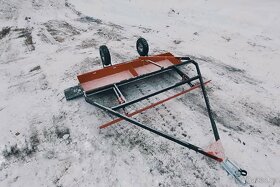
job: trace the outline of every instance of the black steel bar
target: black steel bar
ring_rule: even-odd
[[[153,128],[147,126],[137,121],[132,118],[126,116],[120,113],[109,108],[98,103],[93,101],[91,98],[87,97],[85,97],[85,100],[89,103],[112,114],[125,120],[133,124],[142,128],[158,135],[174,142],[188,148],[206,156],[213,159],[217,161],[220,161],[221,159],[215,156],[204,151],[203,149],[192,144],[181,140],[179,140],[176,138],[163,132],[157,130]]]
[[[197,79],[199,79],[199,76],[194,76],[196,77],[193,77],[187,80],[184,80],[180,82],[168,87],[163,89],[150,94],[144,96],[133,100],[122,104],[116,105],[118,106],[111,107],[111,109],[116,110],[124,107],[135,103],[148,98],[159,94],[161,93],[169,90],[182,85],[188,83]]]
[[[121,86],[137,81],[154,76],[160,74],[173,70],[174,67],[178,67],[184,65],[190,64],[191,63],[190,59],[179,64],[173,65],[163,69],[158,70],[153,72],[138,76],[137,77],[122,81],[118,83],[115,83],[116,85]],[[113,84],[112,85],[108,85],[96,90],[87,91],[86,94],[87,95],[89,96],[93,94],[107,90],[112,88]]]
[[[176,59],[183,60],[191,60],[190,57],[175,57]]]
[[[206,105],[207,110],[210,120],[211,124],[215,139],[217,142],[220,139],[216,124],[214,119],[213,116],[211,109],[210,104],[206,91],[203,81],[198,63],[192,60],[191,63],[195,65],[199,79],[202,91]]]

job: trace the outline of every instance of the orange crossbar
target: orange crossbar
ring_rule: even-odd
[[[201,86],[199,85],[201,84],[197,84],[190,88],[174,95],[165,99],[164,99],[152,104],[140,109],[126,115],[129,117],[131,117],[146,110],[161,104],[167,101],[177,97],[193,90]],[[102,129],[112,125],[123,120],[122,118],[117,118],[113,120],[100,126],[99,128]],[[207,80],[209,81],[204,82],[204,86],[205,85],[212,81],[211,80]]]

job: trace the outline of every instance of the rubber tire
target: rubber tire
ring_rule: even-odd
[[[137,41],[136,43],[136,47],[137,51],[140,56],[148,56],[149,48],[148,41],[147,43],[146,39],[140,37]]]
[[[109,50],[107,46],[105,45],[103,45],[99,47],[100,56],[102,63],[104,67],[107,66],[111,65],[111,58]]]

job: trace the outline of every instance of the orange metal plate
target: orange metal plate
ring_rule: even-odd
[[[94,71],[90,72],[77,76],[78,80],[79,80],[80,84],[84,91],[91,91],[105,86],[110,85],[126,80],[142,75],[160,70],[161,68],[145,60],[150,60],[165,68],[177,64],[182,63],[177,59],[170,53],[165,53],[158,55],[154,56],[140,57],[137,59],[131,61],[118,64]]]

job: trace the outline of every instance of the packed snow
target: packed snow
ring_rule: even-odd
[[[121,122],[100,131],[99,126],[111,120],[111,116],[80,99],[66,101],[63,91],[67,88],[78,84],[77,75],[96,69],[102,68],[98,48],[102,45],[108,45],[114,65],[138,57],[135,47],[136,39],[143,36],[149,42],[151,55],[158,54],[169,51],[177,56],[189,56],[199,63],[204,80],[213,80],[207,86],[207,91],[225,152],[229,159],[248,171],[247,186],[280,186],[280,62],[280,2],[276,0],[199,0],[195,1],[185,0],[153,0],[34,0],[30,1],[0,0],[0,128],[0,186],[68,186],[162,186],[238,186],[239,184],[221,168],[220,164],[208,158],[126,122]],[[135,116],[136,119],[148,125],[204,148],[214,142],[213,135],[200,90],[197,90]],[[145,94],[172,84],[173,75],[165,75],[161,77],[150,78],[130,87],[121,88],[128,98]],[[183,89],[182,87],[140,103],[135,108],[144,106],[158,99],[165,98]],[[108,102],[113,98],[109,96],[102,101]],[[186,69],[187,73],[192,73],[193,69]]]

